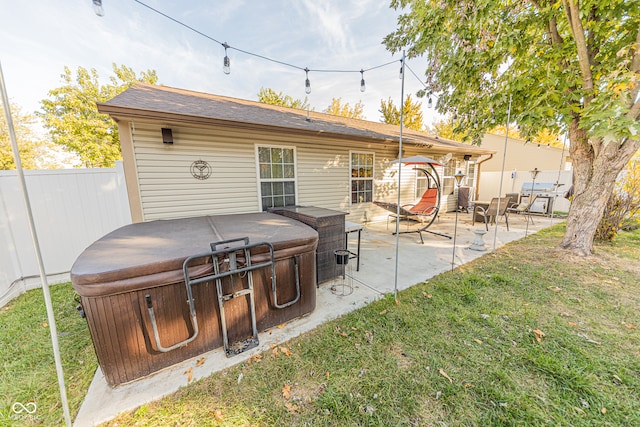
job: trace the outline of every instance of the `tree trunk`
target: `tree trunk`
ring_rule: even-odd
[[[579,122],[576,118],[569,127],[569,135],[571,143],[570,150],[574,172],[574,196],[567,220],[566,232],[560,246],[580,256],[587,256],[592,254],[594,237],[608,200],[614,189],[616,178],[638,148],[639,144],[638,140],[630,141],[589,141],[584,130],[579,128]]]

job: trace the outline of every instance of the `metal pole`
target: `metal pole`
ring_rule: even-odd
[[[456,206],[455,215],[455,222],[454,229],[452,259],[451,271],[455,270],[454,269],[455,263],[456,241],[457,233],[458,211],[458,206]],[[458,191],[459,193],[460,184],[458,184]]]
[[[503,152],[503,156],[501,172],[499,187],[497,209],[495,221],[495,230],[494,235],[493,250],[495,251],[496,247],[499,217],[498,213],[500,212],[500,203],[502,191],[503,180],[504,174],[504,170],[506,158],[508,136],[510,120],[510,113],[512,102],[512,95],[510,95],[508,108],[507,113],[507,119],[506,126],[504,147]]]
[[[564,156],[566,141],[566,132],[564,136],[564,137],[562,153],[561,152],[560,166],[559,164],[558,172],[554,194],[554,198],[551,213],[551,218],[550,225],[553,225],[554,215],[554,211],[553,207],[554,207],[557,201],[558,195],[558,190],[559,186],[558,186],[561,174],[563,167],[564,160]]]
[[[397,295],[398,289],[398,271],[399,249],[399,224],[401,200],[401,178],[402,164],[398,162],[398,192],[397,197],[396,228],[395,233],[396,237],[395,248],[395,263],[394,286],[394,298],[397,303],[398,301]],[[399,147],[398,159],[402,159],[403,137],[403,122],[404,116],[403,112],[404,102],[405,68],[405,52],[403,49],[401,64],[401,98],[400,102]]]
[[[7,125],[9,131],[15,163],[21,187],[34,248],[38,264],[47,313],[59,387],[64,416],[67,427],[71,427],[71,422],[69,409],[59,348],[57,331],[52,302],[41,253],[30,203],[23,171],[15,132],[13,123],[1,65],[0,62],[0,89]]]

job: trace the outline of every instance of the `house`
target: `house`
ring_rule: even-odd
[[[505,135],[486,133],[481,142],[481,146],[497,153],[489,158],[478,163],[478,178],[476,200],[488,200],[498,195],[502,180],[502,195],[509,193],[522,193],[522,185],[529,185],[532,181],[531,171],[535,169],[540,171],[536,178],[536,183],[558,184],[557,191],[553,193],[554,198],[553,209],[557,211],[568,212],[570,203],[562,196],[571,187],[572,177],[571,162],[569,150],[551,146],[543,145],[509,137],[506,141],[506,156],[505,152]]]
[[[131,215],[134,222],[202,215],[263,211],[273,206],[304,205],[340,210],[349,213],[348,220],[360,222],[386,218],[386,212],[372,204],[372,200],[396,201],[398,165],[390,162],[398,158],[400,128],[396,126],[317,113],[156,85],[137,84],[107,102],[98,105],[98,110],[113,117],[118,122]],[[438,168],[446,195],[454,195],[453,175],[460,167],[467,176],[465,185],[474,186],[474,162],[491,154],[491,150],[431,136],[425,133],[403,129],[403,156],[424,155],[441,161],[446,166]],[[402,166],[401,199],[409,203],[422,193],[425,180],[410,166]],[[443,206],[455,207],[454,197],[443,197]]]

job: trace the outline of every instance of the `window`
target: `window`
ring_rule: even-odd
[[[457,162],[454,160],[450,160],[444,167],[442,185],[442,195],[449,195],[454,194],[455,184],[455,180],[454,176],[457,172],[456,168]]]
[[[351,165],[351,203],[355,204],[371,202],[373,198],[374,153],[360,153],[352,152],[350,161]]]
[[[415,198],[421,198],[427,189],[432,188],[436,188],[436,182],[431,178],[421,171],[416,169],[416,182],[415,186],[416,190]],[[426,170],[429,167],[425,167]],[[429,171],[432,173],[434,171]]]
[[[258,149],[258,159],[261,203],[263,212],[272,207],[291,206],[296,204],[295,177],[295,153],[293,148],[271,147],[260,146]]]

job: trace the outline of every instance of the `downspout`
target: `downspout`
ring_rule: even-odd
[[[494,154],[490,154],[488,158],[484,159],[481,161],[476,163],[476,176],[477,174],[476,184],[475,195],[474,200],[478,200],[479,190],[480,185],[481,167],[482,163],[492,159]]]

